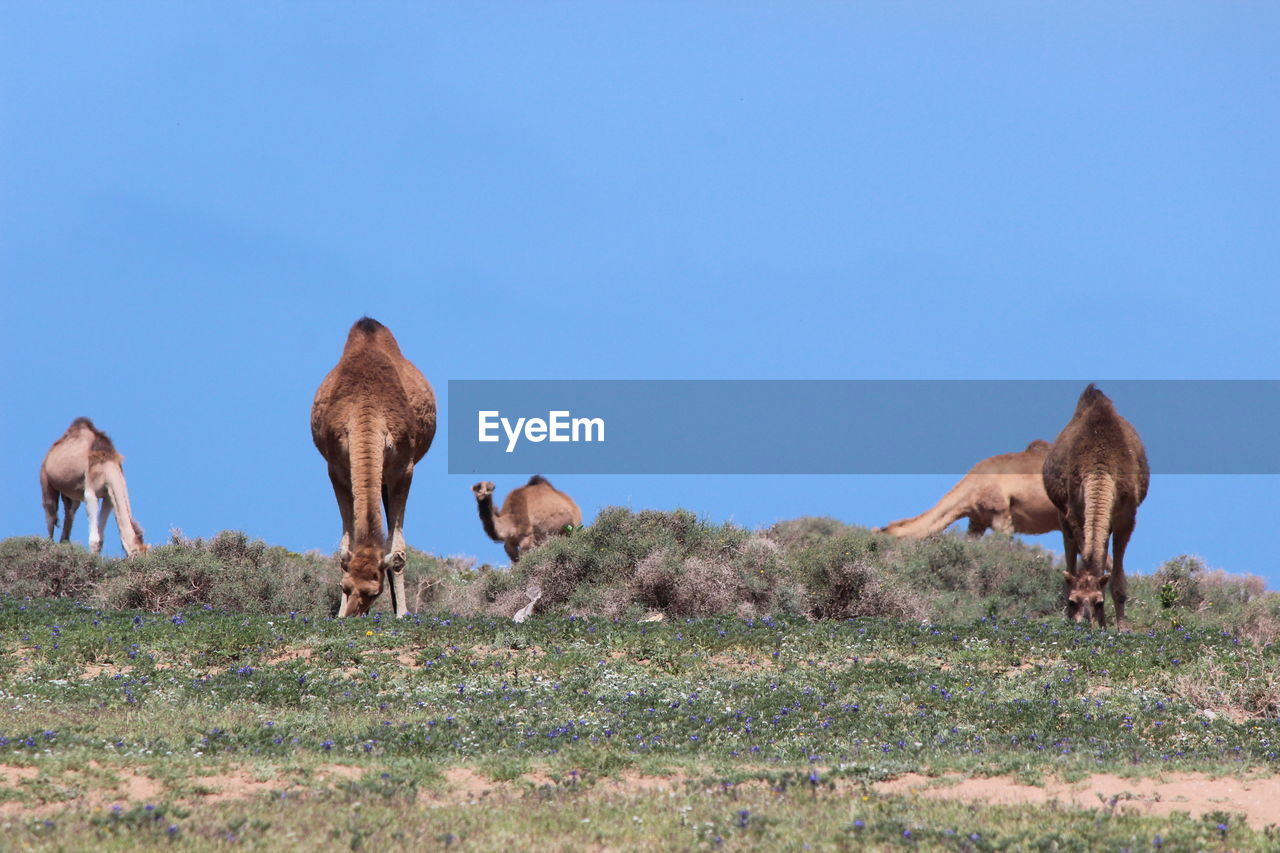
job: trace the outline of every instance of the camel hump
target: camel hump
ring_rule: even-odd
[[[1037,439],[1029,443],[1026,448],[1026,451],[1047,450],[1051,449],[1051,444],[1045,440]]]
[[[1100,411],[1113,410],[1113,405],[1109,397],[1099,390],[1095,384],[1091,382],[1084,390],[1079,397],[1074,416],[1081,416],[1089,410]]]
[[[395,338],[390,329],[375,319],[365,316],[355,322],[349,332],[343,355],[347,353],[368,350],[378,350],[397,360],[403,359]]]
[[[539,474],[534,474],[529,480],[526,485],[529,486],[543,484],[551,486],[551,482],[541,475]]]
[[[364,316],[353,325],[352,331],[358,330],[367,335],[371,335],[375,334],[380,330],[386,328],[383,324],[368,316]]]
[[[1082,406],[1087,406],[1104,401],[1109,403],[1110,399],[1092,382],[1084,389],[1079,399],[1078,404]]]
[[[110,458],[119,456],[113,443],[107,434],[97,428],[88,417],[79,417],[72,422],[67,431],[68,435],[80,429],[88,429],[93,436],[89,449],[89,454]]]
[[[101,454],[116,454],[116,451],[110,438],[104,433],[95,430],[94,438],[90,448],[90,453]]]

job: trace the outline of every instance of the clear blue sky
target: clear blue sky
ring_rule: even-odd
[[[136,513],[154,541],[176,526],[192,537],[232,528],[296,549],[333,549],[341,526],[323,464],[308,435],[309,402],[355,319],[366,313],[386,323],[443,397],[449,378],[1277,378],[1280,257],[1280,6],[1260,3],[1065,4],[841,3],[7,3],[0,7],[0,345],[3,349],[0,537],[44,532],[36,474],[42,454],[75,415],[92,416],[122,449]],[[553,477],[592,516],[601,506],[678,507],[751,526],[811,513],[875,525],[925,509],[954,477]],[[1160,477],[1155,478],[1130,550],[1130,569],[1145,572],[1183,551],[1280,586],[1275,544],[1280,477]],[[482,536],[467,477],[449,476],[441,440],[416,475],[405,532],[413,546],[499,562],[502,550]],[[500,495],[521,481],[498,477]],[[82,509],[74,538],[87,539]]]

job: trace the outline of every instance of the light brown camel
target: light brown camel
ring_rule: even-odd
[[[505,551],[513,563],[517,562],[521,553],[529,551],[549,538],[565,532],[567,527],[580,525],[582,517],[580,509],[568,495],[556,489],[542,476],[534,475],[526,485],[509,492],[500,511],[493,507],[494,484],[490,482],[476,483],[472,488],[476,498],[480,517],[486,533],[493,541],[503,542]]]
[[[92,553],[100,553],[108,514],[115,510],[122,544],[127,557],[146,552],[142,529],[132,514],[122,466],[124,457],[117,452],[109,437],[95,427],[90,419],[81,417],[74,420],[63,435],[51,446],[42,463],[39,475],[49,538],[52,539],[57,520],[59,496],[64,508],[61,542],[69,541],[74,516],[81,502],[85,504],[90,526],[89,540]]]
[[[342,519],[343,533],[340,548],[342,599],[338,614],[342,617],[366,614],[382,591],[387,571],[391,572],[392,604],[398,618],[408,613],[403,576],[407,549],[403,534],[404,515],[414,467],[430,448],[436,428],[436,404],[432,388],[420,371],[403,356],[391,332],[379,322],[365,316],[351,327],[340,361],[324,379],[316,393],[311,412],[311,428],[314,443],[328,463],[328,470]],[[390,545],[384,532],[383,503],[386,509]]]
[[[1045,489],[1058,511],[1063,534],[1065,558],[1064,587],[1068,617],[1078,622],[1097,622],[1105,628],[1104,590],[1109,584],[1116,613],[1117,630],[1124,630],[1124,615],[1127,587],[1122,560],[1136,521],[1137,508],[1145,498],[1149,484],[1149,470],[1144,447],[1135,429],[1115,411],[1112,401],[1091,383],[1081,394],[1074,415],[1058,437],[1044,464]],[[1111,537],[1112,558],[1107,557],[1107,543]],[[1077,568],[1077,554],[1083,556],[1083,565]]]
[[[913,518],[894,521],[879,530],[901,538],[921,539],[939,532],[961,517],[969,518],[968,535],[977,537],[992,528],[1001,533],[1041,534],[1059,529],[1057,510],[1045,492],[1042,476],[1043,463],[1052,445],[1041,439],[1030,443],[1024,451],[994,456],[980,461],[932,508]]]

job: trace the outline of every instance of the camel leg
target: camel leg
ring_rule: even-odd
[[[392,602],[397,618],[407,615],[408,611],[404,583],[404,568],[407,557],[407,548],[403,532],[404,516],[412,480],[412,466],[393,484],[384,482],[384,504],[391,536],[390,550],[391,558],[391,584]]]
[[[513,565],[518,562],[520,554],[519,544],[514,541],[508,540],[504,542],[504,550],[511,561]]]
[[[81,501],[63,496],[63,502],[64,518],[62,534],[60,538],[61,542],[70,542],[71,530],[74,517],[79,508]]]
[[[978,515],[970,515],[967,531],[967,535],[971,538],[979,538],[984,535],[989,527]]]
[[[91,553],[100,554],[102,546],[102,537],[99,527],[99,501],[97,495],[90,489],[86,488],[84,503],[89,525],[89,542]]]
[[[1064,547],[1064,556],[1067,573],[1074,576],[1076,568],[1077,546],[1066,518],[1060,518]],[[1070,619],[1074,614],[1070,612],[1069,596],[1073,588],[1071,579],[1064,577],[1063,586],[1063,594],[1064,604],[1067,608],[1067,615]]]
[[[57,522],[57,516],[59,497],[57,492],[48,481],[42,467],[40,478],[43,508],[45,512],[49,540],[52,540]]]
[[[1122,522],[1113,532],[1112,546],[1113,558],[1113,564],[1110,582],[1111,593],[1116,613],[1116,625],[1117,631],[1125,631],[1125,625],[1124,615],[1127,596],[1127,581],[1123,567],[1123,559],[1127,544],[1134,528],[1133,520],[1126,522]]]
[[[397,618],[402,618],[408,615],[407,601],[404,580],[404,566],[392,569],[391,584],[392,605]]]
[[[991,528],[998,533],[1006,535],[1012,535],[1016,532],[1011,512],[1001,512],[996,514],[992,517],[991,524]]]
[[[350,550],[353,527],[354,510],[353,505],[354,499],[350,485],[344,482],[343,477],[338,474],[334,466],[330,465],[329,471],[332,487],[334,491],[341,517],[343,533],[339,549],[340,557],[345,560],[350,556]],[[343,610],[345,610],[345,600]]]
[[[105,495],[102,499],[97,521],[97,531],[99,546],[105,541],[105,530],[108,518],[114,509],[114,505],[109,495]]]
[[[340,543],[339,551],[340,559],[344,561],[350,557],[350,550],[354,515],[352,490],[332,463],[329,467],[329,475],[341,516],[343,533]],[[344,590],[341,595],[341,600],[337,615],[338,618],[345,618],[348,605],[348,597]]]

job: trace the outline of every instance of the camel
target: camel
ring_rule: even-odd
[[[878,530],[901,538],[922,539],[941,531],[959,518],[968,517],[968,535],[977,538],[993,527],[997,532],[1036,535],[1060,529],[1057,510],[1043,488],[1042,465],[1052,446],[1043,440],[1034,440],[1023,451],[994,456],[980,461],[932,508],[913,518],[895,521]]]
[[[1068,617],[1078,622],[1096,622],[1105,629],[1104,590],[1109,585],[1115,610],[1117,630],[1123,631],[1127,584],[1123,567],[1123,556],[1136,522],[1137,507],[1144,501],[1149,485],[1149,469],[1144,447],[1135,429],[1116,412],[1111,400],[1091,383],[1080,396],[1074,413],[1045,460],[1043,474],[1046,491],[1059,513],[1065,553],[1064,590]],[[1109,559],[1106,548],[1110,537],[1112,554]],[[1077,568],[1077,554],[1083,557],[1083,565]]]
[[[553,536],[564,532],[567,527],[580,525],[582,516],[579,507],[568,495],[556,489],[542,476],[534,475],[526,485],[509,492],[500,511],[493,507],[494,483],[482,482],[473,485],[479,513],[486,534],[495,541],[503,543],[504,549],[514,565],[521,555]]]
[[[352,326],[339,362],[327,375],[316,392],[311,411],[311,427],[314,444],[328,463],[328,471],[342,520],[343,532],[339,554],[343,575],[339,617],[365,615],[381,593],[387,573],[391,573],[392,605],[398,618],[408,613],[403,574],[407,556],[403,532],[404,514],[415,464],[423,458],[432,443],[436,427],[436,403],[432,388],[420,371],[402,354],[389,328],[366,316]],[[391,543],[383,527],[383,504]]]
[[[57,522],[59,496],[64,509],[61,542],[69,541],[74,516],[81,502],[85,504],[90,526],[89,543],[93,554],[100,554],[108,515],[115,509],[122,545],[128,558],[148,550],[143,540],[143,530],[132,514],[122,465],[125,458],[117,452],[110,438],[95,427],[90,418],[80,417],[72,421],[64,434],[50,448],[42,462],[39,475],[49,537],[51,541]]]

